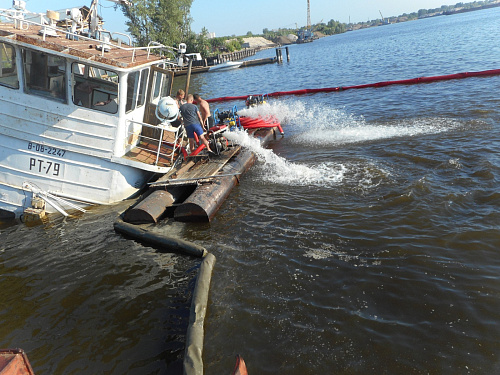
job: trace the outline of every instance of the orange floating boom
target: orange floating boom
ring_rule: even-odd
[[[328,88],[305,89],[290,91],[275,92],[267,95],[270,97],[274,97],[290,95],[300,95],[324,92],[337,92],[352,89],[359,89],[383,87],[393,85],[406,85],[426,83],[436,82],[446,80],[461,79],[475,77],[500,75],[500,69],[494,69],[492,70],[488,70],[476,72],[466,72],[446,75],[427,77],[422,77],[404,80],[386,81],[376,83],[348,86],[343,86]],[[206,102],[219,102],[241,100],[245,100],[249,95],[244,96],[231,96],[209,99]]]

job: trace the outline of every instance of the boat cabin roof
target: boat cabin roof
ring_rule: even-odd
[[[57,37],[40,34],[41,26],[24,22],[24,26],[20,28],[16,28],[14,23],[4,22],[0,22],[0,37],[2,37],[28,45],[39,47],[76,57],[119,68],[132,68],[146,64],[150,64],[164,60],[168,48],[160,45],[157,43],[149,47],[133,47],[112,41],[105,43],[110,48],[103,48],[103,41],[78,35],[78,38],[67,38],[68,32],[56,30]]]

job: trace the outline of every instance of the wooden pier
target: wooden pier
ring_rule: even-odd
[[[243,61],[242,65],[239,67],[245,67],[261,65],[275,63],[277,62],[277,59],[273,57],[274,58],[266,58],[251,60]]]
[[[253,48],[248,48],[246,49],[229,53],[221,54],[217,55],[213,60],[213,65],[219,64],[230,61],[234,61],[241,60],[248,57],[256,55],[257,49]]]

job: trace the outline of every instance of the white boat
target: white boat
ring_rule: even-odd
[[[242,62],[233,61],[229,61],[224,63],[212,66],[209,68],[209,72],[218,71],[228,70],[238,68],[244,63]]]
[[[160,98],[170,95],[173,77],[165,54],[176,54],[173,48],[152,42],[149,47],[135,48],[112,41],[115,35],[101,29],[93,17],[86,23],[79,9],[74,9],[61,16],[59,13],[35,14],[25,11],[25,2],[16,0],[13,9],[0,9],[0,219],[18,217],[42,199],[47,213],[59,211],[66,214],[66,209],[98,204],[111,204],[130,197],[145,185],[153,175],[167,173],[179,160],[184,150],[180,141],[176,140],[182,128],[161,125],[155,113]],[[56,26],[60,16],[69,18],[63,24],[72,26],[61,28]],[[84,37],[82,31],[87,31],[97,39]],[[98,7],[94,0],[92,6]]]

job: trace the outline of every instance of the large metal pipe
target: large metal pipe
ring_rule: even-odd
[[[141,201],[135,206],[126,211],[124,215],[124,221],[130,223],[134,224],[157,223],[159,219],[166,209],[176,201],[170,192],[163,190],[155,190],[146,198]]]
[[[145,198],[125,212],[123,220],[126,222],[134,224],[157,223],[161,218],[165,211],[175,203],[187,197],[194,188],[190,186],[185,186],[181,187],[169,187],[164,190],[155,190]]]
[[[174,219],[178,221],[187,222],[191,222],[195,221],[202,222],[207,222],[211,220],[236,184],[239,182],[239,175],[244,173],[255,163],[256,157],[254,153],[243,150],[231,161],[227,163],[221,171],[221,174],[232,174],[232,175],[216,179],[214,182],[198,186],[194,192],[181,204],[174,210]],[[263,147],[267,146],[270,141],[275,138],[275,128],[261,129],[254,132],[253,136],[258,137]]]
[[[216,178],[213,182],[197,185],[188,185],[172,186],[152,191],[149,195],[125,212],[122,219],[126,222],[136,224],[157,223],[163,216],[169,207],[179,203],[174,212],[175,220],[186,222],[191,221],[201,221],[206,222],[210,221],[239,180],[239,176],[247,171],[255,162],[255,155],[248,151],[242,151],[222,168],[219,175],[228,175]],[[276,128],[261,128],[249,130],[254,137],[258,137],[263,147],[276,137]],[[177,173],[182,178],[183,171],[195,163],[191,161]]]
[[[187,222],[192,222],[196,221],[203,222],[209,222],[213,217],[239,180],[239,176],[247,171],[254,163],[256,158],[253,153],[246,151],[242,151],[235,159],[224,166],[221,173],[230,173],[235,175],[218,178],[214,181],[210,183],[201,185],[181,204],[174,210],[174,219],[178,221]]]

